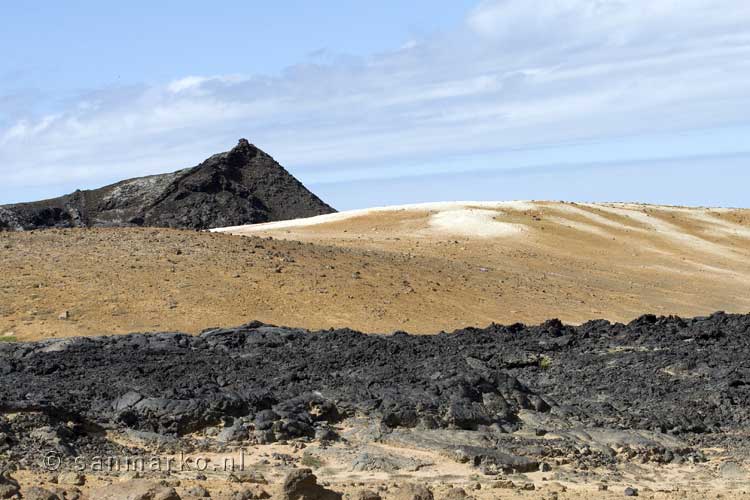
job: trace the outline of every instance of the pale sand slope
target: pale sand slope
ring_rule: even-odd
[[[598,317],[625,322],[645,313],[695,316],[718,311],[750,312],[750,210],[701,209],[621,204],[598,205],[544,202],[462,202],[394,207],[341,213],[301,220],[219,230],[224,234],[149,228],[130,228],[0,233],[0,336],[13,333],[16,339],[145,331],[195,331],[216,326],[235,326],[255,319],[274,324],[312,328],[348,327],[368,332],[405,331],[427,333],[499,322],[538,323],[554,317],[576,324]],[[232,235],[273,236],[273,241]]]
[[[485,284],[485,296],[476,296],[474,323],[482,319],[538,321],[553,315],[576,323],[596,316],[625,321],[645,312],[696,315],[719,309],[746,313],[750,308],[750,211],[721,208],[693,208],[616,203],[599,204],[517,201],[431,203],[358,210],[292,221],[219,229],[232,234],[269,236],[363,249],[399,251],[403,253],[472,264],[475,271],[495,273],[497,279]],[[420,271],[405,267],[405,275]]]

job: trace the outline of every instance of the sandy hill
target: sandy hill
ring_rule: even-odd
[[[645,313],[695,316],[716,311],[749,312],[750,302],[750,210],[691,208],[623,204],[582,204],[543,202],[468,203],[418,205],[337,213],[300,220],[226,228],[214,233],[158,229],[131,228],[7,233],[0,234],[0,333],[21,338],[163,330],[199,331],[212,326],[233,326],[255,319],[274,324],[314,328],[349,327],[370,332],[406,331],[427,333],[492,323],[537,323],[553,317],[577,324],[596,317],[625,322]]]
[[[214,155],[197,166],[170,173],[126,180],[96,190],[78,191],[58,198],[42,201],[0,206],[0,230],[26,230],[53,227],[86,227],[147,226],[201,229],[231,225],[283,220],[331,213],[335,211],[312,193],[270,156],[242,138],[232,150]]]

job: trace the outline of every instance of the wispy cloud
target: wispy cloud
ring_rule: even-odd
[[[12,116],[0,121],[0,170],[5,186],[0,198],[48,185],[50,191],[73,185],[90,186],[124,177],[181,168],[231,145],[239,136],[247,137],[302,176],[334,178],[336,171],[361,172],[363,178],[393,175],[392,164],[442,164],[450,156],[459,170],[461,156],[508,149],[529,149],[592,140],[611,140],[634,134],[653,134],[746,123],[750,100],[750,4],[733,0],[499,0],[480,2],[454,31],[431,39],[408,41],[392,51],[363,58],[324,53],[275,75],[236,75],[202,76],[198,74],[157,85],[99,89],[81,94],[46,114],[31,108],[20,114],[18,101]],[[14,96],[0,97],[10,110]]]

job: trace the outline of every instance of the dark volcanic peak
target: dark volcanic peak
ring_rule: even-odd
[[[311,192],[271,157],[242,138],[236,147],[229,151],[213,155],[198,166],[171,173],[131,179],[94,190],[78,191],[58,198],[28,203],[0,206],[0,230],[26,230],[54,227],[88,227],[147,226],[202,229],[292,219],[331,213],[336,211]]]

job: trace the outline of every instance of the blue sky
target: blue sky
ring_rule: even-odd
[[[54,196],[80,188],[92,188],[130,176],[164,172],[193,165],[245,137],[266,151],[337,208],[456,199],[562,199],[584,201],[614,200],[697,205],[749,206],[745,186],[750,185],[750,6],[742,0],[621,0],[351,1],[213,2],[5,2],[0,11],[0,204]]]

